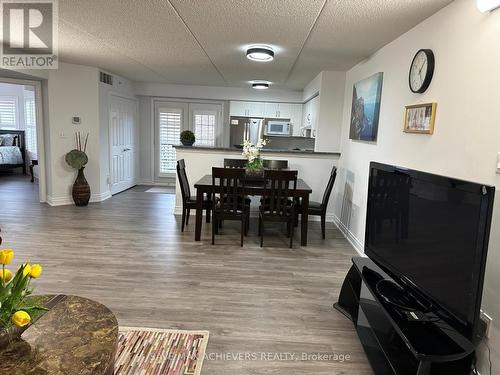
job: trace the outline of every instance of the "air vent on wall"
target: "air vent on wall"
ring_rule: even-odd
[[[110,85],[113,85],[113,76],[109,74],[102,72],[100,72],[100,82]]]

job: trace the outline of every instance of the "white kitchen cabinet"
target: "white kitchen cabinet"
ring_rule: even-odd
[[[239,101],[230,101],[230,116],[247,117],[264,117],[265,103],[261,102]]]
[[[303,122],[302,127],[307,129],[311,129],[311,136],[314,137],[316,136],[317,126],[319,107],[319,96],[317,96],[304,104],[303,109]]]
[[[292,115],[292,104],[288,103],[279,103],[278,106],[278,114],[277,118],[286,119],[291,119]]]
[[[279,112],[279,103],[275,103],[268,102],[264,103],[265,111],[265,117],[268,118],[279,118],[278,114]]]
[[[291,107],[291,112],[290,121],[292,125],[292,129],[294,137],[295,136],[302,136],[302,113],[303,113],[302,104],[292,104]]]

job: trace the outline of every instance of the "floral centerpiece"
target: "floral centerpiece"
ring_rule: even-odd
[[[33,319],[41,315],[46,309],[36,305],[36,299],[26,299],[33,291],[30,287],[31,281],[41,276],[42,272],[42,267],[38,264],[22,263],[15,274],[6,267],[11,263],[14,257],[14,251],[11,249],[4,249],[0,251],[0,263],[1,267],[0,274],[0,346],[4,345],[6,340],[10,341],[12,335],[20,335]]]
[[[258,175],[262,174],[263,170],[263,161],[260,155],[262,148],[270,142],[265,139],[259,139],[256,145],[247,140],[244,141],[243,146],[243,150],[242,154],[247,160],[246,166],[246,170],[247,174],[254,175]]]

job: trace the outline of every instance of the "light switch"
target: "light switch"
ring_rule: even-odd
[[[500,151],[497,155],[497,166],[496,173],[499,174],[500,174]]]
[[[59,136],[62,140],[63,139],[67,138],[66,133],[63,131],[62,130],[59,134]]]

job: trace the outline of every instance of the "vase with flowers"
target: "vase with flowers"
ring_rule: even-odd
[[[243,141],[243,150],[242,154],[247,160],[245,168],[246,170],[246,174],[251,177],[261,177],[263,174],[263,160],[261,157],[261,151],[264,146],[268,144],[268,140],[264,139],[259,139],[257,143],[255,144],[247,140]]]
[[[43,314],[47,309],[38,306],[36,298],[28,298],[33,292],[31,285],[32,280],[41,276],[42,272],[42,267],[38,264],[31,264],[27,262],[20,265],[15,273],[6,267],[11,264],[14,257],[14,251],[11,249],[1,249],[0,255],[0,348],[4,347],[10,343],[10,341],[17,339],[33,320]],[[0,244],[2,242],[0,236]]]

